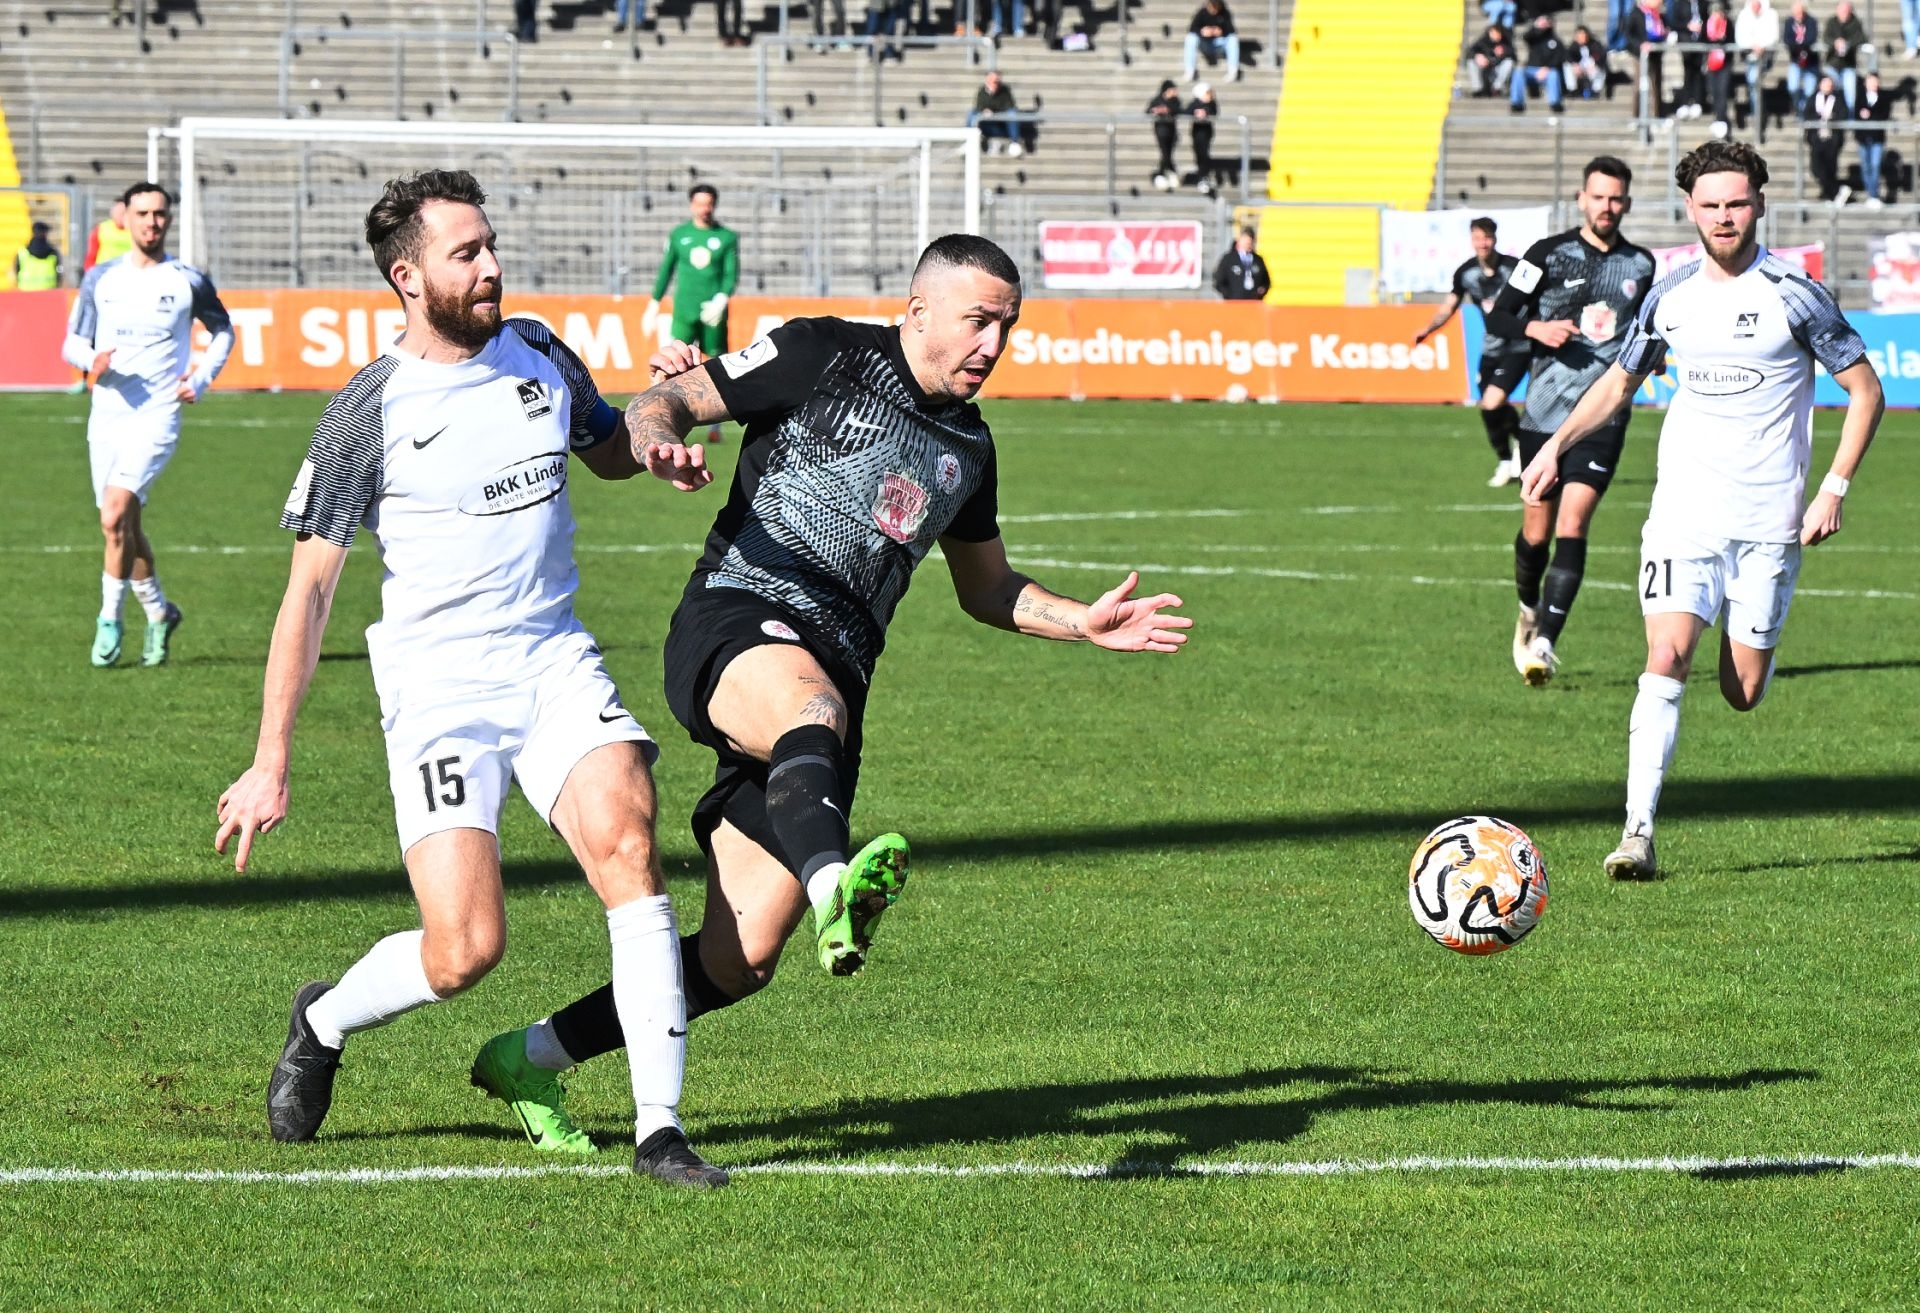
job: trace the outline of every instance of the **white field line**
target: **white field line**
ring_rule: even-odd
[[[729,1168],[735,1174],[760,1176],[938,1178],[994,1177],[1112,1179],[1176,1175],[1216,1177],[1324,1177],[1392,1174],[1517,1173],[1666,1174],[1800,1172],[1920,1168],[1920,1153],[1839,1156],[1643,1157],[1588,1156],[1561,1158],[1416,1156],[1375,1160],[1255,1161],[1176,1163],[1141,1161],[1072,1164],[1015,1162],[962,1165],[876,1161],[773,1162]],[[166,1184],[365,1185],[628,1175],[626,1166],[435,1166],[284,1171],[42,1168],[0,1169],[0,1186],[80,1184]]]

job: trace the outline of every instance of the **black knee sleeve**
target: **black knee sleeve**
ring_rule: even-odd
[[[1538,631],[1553,642],[1557,642],[1582,582],[1587,551],[1587,541],[1583,538],[1562,537],[1557,540],[1551,565],[1546,572],[1541,588],[1543,605]]]
[[[822,866],[847,860],[849,833],[844,784],[844,746],[832,727],[808,724],[784,733],[775,744],[769,764],[766,792],[768,821],[782,847],[788,866],[803,883]]]
[[[1541,599],[1541,579],[1548,566],[1550,547],[1548,543],[1530,544],[1521,533],[1514,541],[1516,587],[1519,601],[1530,609],[1537,608]]]
[[[1503,406],[1491,410],[1483,409],[1479,412],[1489,442],[1498,457],[1503,460],[1511,459],[1511,435],[1506,428],[1506,420],[1502,412],[1511,413],[1511,407]]]

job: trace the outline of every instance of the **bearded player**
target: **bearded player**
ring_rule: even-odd
[[[1752,711],[1766,694],[1778,643],[1799,575],[1801,552],[1840,531],[1844,499],[1884,412],[1883,392],[1862,342],[1823,287],[1757,243],[1757,223],[1766,211],[1767,164],[1745,143],[1712,141],[1687,154],[1675,173],[1705,253],[1661,280],[1647,296],[1616,360],[1534,458],[1523,475],[1523,495],[1536,507],[1552,494],[1564,455],[1618,412],[1644,380],[1675,357],[1679,387],[1662,426],[1656,486],[1643,534],[1637,587],[1645,620],[1647,658],[1630,719],[1626,819],[1622,840],[1603,865],[1614,879],[1651,879],[1658,874],[1653,838],[1656,806],[1677,737],[1680,703],[1697,644],[1706,627],[1722,624],[1718,669],[1721,696],[1737,711]],[[1811,419],[1816,361],[1849,396],[1839,447],[1814,499],[1802,506],[1811,456]]]

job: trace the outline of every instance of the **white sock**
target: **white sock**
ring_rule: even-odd
[[[424,931],[417,930],[390,935],[380,941],[342,976],[338,984],[307,1008],[307,1019],[321,1043],[331,1048],[342,1048],[346,1036],[382,1026],[404,1013],[441,1000],[429,987],[421,955]]]
[[[149,621],[158,622],[164,618],[167,605],[167,601],[156,574],[146,579],[136,579],[131,581],[131,590]]]
[[[1685,687],[1681,681],[1651,673],[1641,674],[1630,720],[1628,781],[1627,786],[1627,831],[1643,830],[1650,834],[1664,776],[1671,762],[1677,737],[1680,701]]]
[[[806,893],[817,916],[824,916],[830,911],[837,888],[839,875],[846,869],[847,863],[830,863],[817,870],[806,882]]]
[[[636,900],[606,912],[612,951],[612,981],[616,1011],[625,1037],[636,1109],[636,1143],[664,1128],[680,1126],[676,1111],[684,1077],[686,1013],[676,921],[669,896],[659,895]]]
[[[535,1066],[552,1071],[565,1071],[575,1065],[575,1061],[560,1042],[551,1023],[551,1017],[546,1017],[530,1026],[525,1033],[524,1052],[527,1061]]]
[[[119,621],[125,597],[130,585],[130,580],[117,578],[103,572],[102,579],[102,602],[100,618],[113,621]]]

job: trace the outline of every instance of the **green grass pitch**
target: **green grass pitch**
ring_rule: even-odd
[[[215,798],[252,757],[263,659],[289,548],[275,521],[322,398],[214,394],[196,409],[148,513],[165,583],[188,616],[167,669],[87,667],[99,565],[79,397],[1,398],[0,645],[0,1308],[275,1308],[1877,1308],[1920,1303],[1920,1166],[1812,1161],[1920,1154],[1920,580],[1920,420],[1890,415],[1832,544],[1809,552],[1769,700],[1743,717],[1696,677],[1662,811],[1663,883],[1617,887],[1599,869],[1620,825],[1627,716],[1644,649],[1632,587],[1659,415],[1637,418],[1551,687],[1528,691],[1510,666],[1512,494],[1483,486],[1491,460],[1470,410],[987,402],[1000,444],[1004,529],[1015,561],[1055,588],[1088,598],[1137,565],[1198,621],[1187,652],[1159,659],[1023,640],[967,621],[935,560],[902,606],[875,683],[856,833],[898,828],[916,841],[916,875],[860,977],[827,978],[799,943],[766,993],[695,1025],[684,1109],[696,1145],[742,1173],[730,1191],[692,1198],[619,1173],[492,1177],[468,1169],[545,1166],[465,1077],[475,1047],[604,979],[605,922],[563,849],[516,797],[502,826],[511,931],[507,961],[474,993],[353,1041],[321,1140],[289,1148],[267,1138],[262,1093],[297,982],[338,973],[380,935],[415,924],[397,858],[363,631],[377,609],[378,562],[366,547],[351,559],[295,743],[292,815],[241,877],[211,851]],[[663,845],[684,924],[700,916],[702,877],[684,819],[711,766],[664,711],[657,658],[665,623],[724,485],[692,498],[651,483],[604,485],[575,466],[583,613],[633,708],[662,738]],[[1430,825],[1475,810],[1505,816],[1533,834],[1551,870],[1551,909],[1518,950],[1475,961],[1430,944],[1406,911],[1405,864]],[[576,1072],[573,1103],[615,1170],[627,1164],[631,1106],[621,1057]],[[1223,1174],[1206,1168],[1339,1163],[1369,1169],[1329,1175]],[[1702,1170],[1618,1171],[1574,1159],[1720,1162]],[[169,1173],[155,1180],[37,1178],[41,1168]],[[1823,414],[1815,470],[1824,468],[1839,422]],[[278,1177],[369,1168],[376,1180]],[[1416,1161],[1510,1158],[1504,1169]],[[456,1180],[377,1175],[459,1168]]]

